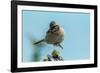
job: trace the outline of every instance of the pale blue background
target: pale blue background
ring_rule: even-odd
[[[63,42],[61,43],[64,49],[62,51],[62,49],[58,47],[55,49],[59,50],[61,55],[64,59],[65,60],[70,60],[89,59],[90,57],[90,41],[89,43],[90,39],[90,14],[82,13],[76,13],[72,12],[74,13],[69,12],[71,13],[57,12],[52,12],[36,11],[31,11],[23,10],[22,14],[23,20],[23,61],[26,62],[31,62],[32,60],[32,56],[34,49],[34,47],[32,45],[28,36],[31,35],[37,39],[37,41],[41,39],[45,36],[45,34],[49,27],[49,23],[53,20],[57,21],[59,24],[59,25],[63,27],[65,31],[65,37]],[[41,59],[42,61],[45,57],[46,59],[46,55],[51,53],[54,49],[55,48],[51,45],[46,44],[45,46],[40,48],[41,50]]]

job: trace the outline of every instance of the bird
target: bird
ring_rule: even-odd
[[[46,42],[48,44],[52,44],[52,45],[61,47],[63,50],[63,48],[61,44],[61,43],[64,39],[64,32],[65,34],[63,27],[62,27],[55,21],[51,21],[49,25],[49,28],[47,32],[46,33],[45,37],[41,40],[37,42],[34,43],[35,45],[41,43],[42,42]]]

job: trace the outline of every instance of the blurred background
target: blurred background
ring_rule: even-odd
[[[90,27],[89,29],[90,25],[90,14],[88,13],[83,13],[67,12],[69,13],[65,12],[54,12],[38,11],[28,10],[24,10],[22,11],[23,25],[23,46],[22,50],[23,48],[23,54],[22,52],[23,57],[22,61],[25,62],[35,62],[42,61],[46,58],[48,54],[51,54],[54,49],[58,50],[59,51],[61,56],[62,56],[64,60],[78,60],[89,59],[90,57]],[[64,28],[65,32],[65,34],[64,41],[60,44],[62,45],[64,49],[62,50],[61,48],[57,47],[56,48],[53,46],[49,44],[43,43],[37,45],[33,45],[33,43],[38,41],[44,38],[48,29],[49,29],[49,25],[52,20],[53,20],[59,23],[60,26]]]

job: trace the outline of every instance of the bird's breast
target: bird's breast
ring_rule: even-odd
[[[58,33],[59,34],[56,34],[48,33],[45,38],[45,41],[49,44],[61,43],[62,42],[64,38],[64,34],[60,32],[62,31],[59,31]]]

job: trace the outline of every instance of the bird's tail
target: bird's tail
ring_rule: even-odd
[[[34,44],[38,44],[44,41],[44,39],[43,39],[39,41],[34,43]]]

